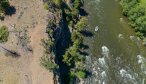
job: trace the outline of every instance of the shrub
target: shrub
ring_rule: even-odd
[[[9,34],[8,29],[6,26],[2,26],[1,28],[0,26],[0,42],[6,42],[8,39]]]
[[[84,71],[78,70],[80,71],[75,72],[75,75],[79,78],[85,78],[86,74]]]
[[[70,73],[72,75],[70,76],[75,76],[79,78],[85,78],[86,74],[86,72],[81,70],[77,70],[77,71],[73,69],[72,69]]]
[[[48,3],[44,3],[44,9],[49,10],[49,7]]]
[[[62,4],[62,0],[54,0],[54,3],[59,7],[61,7]]]
[[[54,63],[51,59],[49,59],[48,55],[44,54],[46,55],[42,56],[40,62],[41,60],[41,65],[47,69],[48,70],[52,71],[58,68],[58,65]]]

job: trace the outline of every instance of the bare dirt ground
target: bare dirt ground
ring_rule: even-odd
[[[0,21],[0,26],[5,25],[7,26],[10,32],[10,36],[9,37],[8,42],[4,43],[5,44],[0,44],[0,46],[2,46],[10,50],[12,50],[17,52],[21,55],[19,57],[5,56],[6,55],[4,49],[0,48],[0,84],[53,84],[53,74],[48,71],[41,66],[40,65],[40,58],[43,54],[44,49],[43,48],[41,45],[41,41],[40,40],[47,37],[46,33],[45,32],[46,29],[45,28],[47,24],[46,18],[48,12],[43,9],[43,5],[41,1],[42,0],[10,0],[11,5],[15,7],[16,9],[16,13],[11,16],[6,16],[4,20],[5,21]],[[31,47],[33,51],[32,52],[27,49],[26,46],[27,46]],[[27,38],[27,40],[23,38],[20,39],[19,37],[23,37]]]

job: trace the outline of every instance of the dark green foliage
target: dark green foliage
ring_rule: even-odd
[[[143,38],[146,34],[146,9],[142,4],[141,6],[140,0],[121,0],[121,4],[123,9],[123,14],[128,17],[129,23],[135,30],[137,33],[136,34],[141,38]]]
[[[9,34],[8,29],[6,26],[2,26],[1,28],[0,26],[0,42],[6,42],[8,39]]]
[[[88,21],[87,17],[83,17],[77,22],[76,27],[79,31],[83,30],[87,25]]]
[[[74,43],[77,39],[82,39],[82,35],[77,31],[73,31],[72,36],[71,34],[71,39]]]
[[[64,69],[69,72],[64,73],[60,73],[61,77],[70,77],[68,78],[61,78],[64,84],[73,84],[74,79],[77,78],[84,78],[86,74],[84,70],[84,62],[85,57],[80,53],[81,49],[83,50],[81,44],[83,44],[83,37],[81,33],[79,32],[82,30],[87,26],[87,19],[86,17],[82,17],[79,13],[79,11],[82,5],[81,0],[74,0],[70,2],[74,4],[69,6],[67,4],[65,0],[46,0],[45,5],[44,3],[44,8],[50,11],[50,9],[53,14],[54,12],[55,18],[54,20],[50,20],[47,26],[47,32],[49,36],[49,39],[51,39],[51,41],[43,41],[43,44],[47,52],[47,54],[49,54],[53,52],[58,54],[56,55],[59,57],[56,57],[57,61],[59,61],[60,64],[58,64],[61,68],[58,70],[65,70],[63,69],[62,68],[66,68]],[[72,40],[70,41],[69,42],[67,48],[65,48],[64,50],[64,45],[59,45],[59,40],[57,43],[55,36],[57,32],[54,31],[56,31],[56,27],[58,26],[62,27],[61,31],[63,31],[61,34],[62,38],[61,40],[64,42],[65,39],[63,38],[67,37],[64,33],[65,28],[66,30],[68,27],[71,28],[67,30],[71,30],[69,33],[71,32],[71,37],[69,34],[69,38]],[[56,70],[56,65],[54,61],[52,60],[55,60],[55,56],[53,57],[49,57],[46,61],[46,58],[42,58],[43,60],[41,64],[47,68],[48,69],[54,70],[54,67]],[[57,10],[58,10],[62,11],[60,13],[61,17],[58,25],[57,24],[56,21]],[[61,49],[57,47],[60,46],[63,47],[63,50],[58,50],[55,52],[55,48]],[[65,33],[67,33],[66,31]],[[61,56],[60,54],[61,52]],[[51,58],[53,59],[50,59]]]
[[[73,5],[73,7],[69,8],[68,6],[69,10],[65,9],[66,19],[69,24],[70,27],[72,27],[72,31],[73,29],[71,36],[72,45],[68,48],[63,56],[63,61],[69,68],[70,66],[70,84],[72,84],[74,80],[75,77],[80,78],[84,78],[86,74],[84,70],[84,65],[83,65],[85,57],[84,56],[80,54],[81,49],[83,49],[81,45],[82,43],[83,45],[83,37],[81,33],[79,31],[83,30],[87,25],[88,21],[86,17],[79,17],[79,12],[81,5],[81,0],[74,0]]]
[[[81,6],[81,0],[74,0],[74,3],[73,8],[79,10]]]
[[[6,9],[10,6],[8,0],[0,0],[0,17],[4,17]]]

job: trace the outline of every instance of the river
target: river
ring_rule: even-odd
[[[87,56],[86,64],[91,72],[92,75],[84,80],[84,84],[146,84],[146,49],[142,44],[141,40],[137,37],[136,37],[135,33],[132,28],[128,25],[127,19],[122,15],[122,11],[119,2],[119,0],[84,0],[85,9],[88,13],[89,23],[87,30],[91,31],[93,33],[93,37],[88,37],[86,38],[86,42],[89,46],[89,56]],[[100,31],[96,32],[95,31],[95,27],[98,26]]]

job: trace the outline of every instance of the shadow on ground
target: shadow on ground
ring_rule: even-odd
[[[16,10],[14,6],[11,6],[6,9],[5,14],[11,16],[16,13]]]

